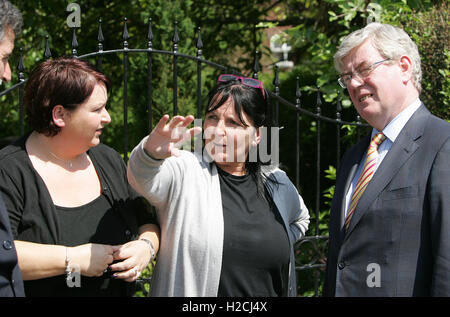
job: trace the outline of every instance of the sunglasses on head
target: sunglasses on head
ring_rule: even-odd
[[[265,98],[265,94],[264,87],[262,82],[256,79],[245,77],[229,74],[221,74],[218,78],[218,82],[226,82],[234,80],[239,80],[243,85],[254,88],[258,88],[261,90],[264,100]]]

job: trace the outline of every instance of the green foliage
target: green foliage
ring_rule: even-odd
[[[150,279],[152,275],[156,262],[157,261],[152,261],[142,273],[141,272],[140,279],[147,280],[145,279]],[[145,290],[145,292],[138,288],[134,296],[137,297],[144,297],[149,296],[146,294],[149,294],[150,290],[150,285],[149,283],[145,283],[144,282],[143,287]]]
[[[180,40],[178,44],[178,52],[196,57],[197,28],[201,26],[201,34],[203,43],[202,56],[219,64],[226,64],[233,68],[250,70],[253,63],[253,52],[260,41],[254,34],[254,27],[270,6],[270,0],[257,1],[236,1],[224,3],[211,0],[186,1],[174,0],[131,0],[124,3],[116,1],[96,0],[78,0],[81,10],[81,28],[76,31],[78,44],[77,51],[78,56],[97,50],[98,21],[101,17],[104,39],[103,50],[123,48],[123,38],[124,20],[126,16],[129,35],[128,48],[147,48],[148,21],[151,17],[153,34],[152,45],[155,50],[173,51],[174,21],[178,22],[177,27]],[[129,145],[135,145],[149,130],[149,126],[155,124],[164,113],[172,114],[174,101],[172,67],[173,55],[152,54],[153,95],[148,97],[148,61],[147,54],[128,53],[128,103]],[[12,2],[21,10],[24,20],[23,32],[16,42],[16,46],[23,49],[25,75],[38,63],[42,61],[45,45],[45,36],[49,36],[49,42],[53,57],[64,55],[71,55],[72,30],[66,24],[68,2],[61,0],[46,1],[42,0],[30,1],[18,0]],[[111,78],[113,88],[109,95],[108,109],[113,121],[105,130],[103,141],[120,152],[123,151],[123,99],[124,94],[123,85],[124,78],[123,55],[112,54],[102,56],[102,71]],[[197,63],[183,58],[178,58],[177,104],[180,114],[196,114],[196,85]],[[18,90],[0,100],[5,106],[1,108],[0,113],[3,123],[0,128],[0,137],[18,134]],[[219,70],[203,65],[202,78],[202,104],[208,91],[214,83]],[[148,106],[151,100],[153,110],[152,123],[148,122]],[[18,65],[18,50],[11,59],[11,65]],[[98,58],[89,58],[94,64],[98,63]]]
[[[317,220],[315,213],[310,210],[311,217],[310,227],[306,236],[328,236],[329,232],[328,227],[331,203],[334,193],[334,185],[333,185],[323,191],[322,196],[324,198],[325,204],[329,208],[319,211]],[[305,297],[310,297],[321,294],[324,275],[324,268],[313,270],[309,269],[298,272],[298,293]],[[297,263],[304,265],[308,263],[315,264],[326,264],[327,244],[327,239],[322,239],[314,242],[302,244],[298,250],[296,255],[297,259]],[[334,182],[336,181],[336,168],[330,165],[325,171],[325,177]],[[315,293],[315,288],[316,278],[318,281],[318,294]],[[316,232],[316,223],[318,223],[319,232]]]
[[[333,198],[334,194],[334,188],[335,186],[333,185],[324,191],[323,197],[328,199],[325,203],[330,206],[331,206],[331,199]],[[330,165],[328,169],[324,171],[325,173],[325,177],[333,181],[336,181],[336,168]]]
[[[424,11],[420,11],[415,9],[410,13],[406,13],[398,14],[393,17],[389,11],[384,16],[386,22],[394,24],[398,24],[404,28],[413,39],[418,46],[422,61],[422,70],[423,74],[421,99],[430,110],[434,114],[442,118],[450,118],[450,64],[449,60],[450,40],[450,24],[449,20],[450,12],[450,8],[448,2],[444,1],[435,5]]]
[[[418,45],[422,57],[423,81],[423,92],[421,97],[427,106],[433,113],[445,119],[450,116],[449,104],[449,67],[446,53],[449,49],[449,7],[447,1],[416,0],[411,1],[401,0],[392,1],[388,0],[369,1],[365,0],[326,0],[322,1],[306,0],[291,0],[286,2],[286,7],[292,15],[300,15],[299,23],[286,32],[291,40],[289,44],[293,46],[292,58],[295,62],[295,66],[288,80],[294,81],[296,77],[300,77],[302,84],[302,91],[308,94],[314,93],[317,87],[321,87],[325,102],[330,103],[336,101],[338,88],[336,80],[338,75],[334,69],[333,56],[342,38],[354,30],[364,27],[367,23],[375,21],[397,25],[404,28]],[[349,97],[344,93],[342,104],[343,108],[348,108],[352,105]]]
[[[449,109],[450,105],[450,50],[446,49],[445,48],[444,53],[446,57],[445,64],[446,65],[444,69],[440,69],[438,70],[439,74],[443,77],[443,89],[439,93],[443,95],[444,97],[443,103],[447,110]],[[446,116],[448,117],[447,121],[449,121],[450,120],[450,116]]]

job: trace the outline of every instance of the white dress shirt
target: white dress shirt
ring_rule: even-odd
[[[412,116],[422,103],[418,97],[411,105],[406,108],[391,121],[382,131],[386,138],[382,144],[378,148],[378,156],[375,168],[374,174],[393,144],[403,128]],[[367,150],[361,161],[350,186],[346,196],[346,203],[345,216],[346,216],[350,204],[353,191],[357,183],[359,177],[361,173],[366,159]],[[373,127],[371,135],[371,139],[376,134],[380,132]]]

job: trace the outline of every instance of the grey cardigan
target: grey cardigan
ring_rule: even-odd
[[[144,151],[145,137],[131,154],[128,166],[128,178],[132,187],[149,201],[156,208],[161,231],[161,241],[157,263],[152,276],[151,296],[184,296],[188,297],[205,296],[217,296],[221,271],[224,229],[220,184],[216,165],[203,160],[201,155],[185,151],[178,157],[171,157],[164,160],[155,160]],[[273,199],[282,217],[289,236],[290,247],[289,296],[297,296],[293,244],[306,233],[309,223],[309,212],[294,186],[284,172],[276,168],[270,172],[280,184],[272,187]]]

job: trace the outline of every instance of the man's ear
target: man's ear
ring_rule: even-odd
[[[61,128],[65,126],[67,121],[68,115],[68,113],[66,109],[61,105],[57,105],[53,108],[52,113],[52,119],[55,125]]]
[[[411,60],[408,55],[404,55],[400,57],[399,64],[402,74],[403,82],[405,83],[411,80],[412,79],[413,65]]]

